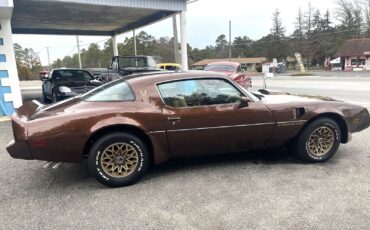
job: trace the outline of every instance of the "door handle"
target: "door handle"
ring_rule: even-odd
[[[171,122],[179,121],[182,119],[178,116],[170,116],[172,117],[168,117],[168,121],[173,121]]]

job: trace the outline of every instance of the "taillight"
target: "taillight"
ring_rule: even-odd
[[[239,82],[241,82],[245,80],[245,76],[241,75],[240,75],[236,77],[235,76],[234,81]]]

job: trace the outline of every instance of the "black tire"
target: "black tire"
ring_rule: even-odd
[[[98,181],[104,185],[111,187],[118,187],[130,185],[134,183],[142,177],[146,172],[149,166],[149,159],[150,159],[148,150],[145,144],[137,137],[131,134],[121,132],[123,133],[114,133],[103,136],[94,143],[89,152],[88,161],[88,166],[91,173]],[[132,166],[130,173],[124,172],[128,175],[111,175],[117,173],[115,169],[114,172],[108,172],[107,166],[102,166],[102,159],[103,155],[106,156],[104,151],[110,148],[115,144],[124,144],[126,145],[125,149],[131,151],[136,151],[137,160],[136,158],[136,164],[131,164]],[[116,159],[111,161],[110,158],[106,164],[111,164],[113,161],[117,164],[118,158],[117,156]],[[121,165],[125,164],[127,162],[133,160],[120,159],[122,160]],[[116,165],[113,167],[120,166]],[[106,151],[109,153],[110,151]]]
[[[51,102],[54,103],[58,102],[58,99],[56,94],[53,90],[52,94],[52,98]]]
[[[339,125],[333,120],[329,118],[320,118],[313,121],[309,124],[304,129],[300,134],[296,142],[296,153],[299,158],[304,161],[313,163],[317,163],[324,162],[328,160],[335,155],[339,147],[341,138],[341,131]]]

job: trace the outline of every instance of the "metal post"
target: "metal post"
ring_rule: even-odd
[[[231,19],[229,22],[229,58],[230,60],[232,56],[231,45]]]
[[[133,29],[133,35],[134,49],[134,55],[137,56],[137,51],[136,40],[135,29]]]
[[[178,40],[177,23],[177,14],[174,14],[173,17],[173,28],[174,42],[173,40],[174,44],[174,49],[175,63],[180,63],[178,49]]]
[[[188,71],[188,61],[187,48],[186,29],[186,12],[185,10],[180,12],[180,25],[181,43],[181,59],[182,69],[186,71],[187,69]]]
[[[49,47],[46,47],[47,51],[48,63],[48,68],[50,71],[51,67],[50,56],[49,51]]]
[[[113,37],[112,35],[113,50],[113,55],[115,56],[119,56],[118,51],[118,49],[116,36],[115,34]]]
[[[79,36],[76,36],[77,43],[78,57],[79,64],[79,68],[82,69],[82,64],[81,60],[80,47]]]
[[[22,104],[22,98],[19,83],[18,73],[17,68],[14,49],[13,45],[13,41],[11,25],[11,14],[13,11],[12,7],[7,8],[7,1],[5,1],[5,6],[2,10],[0,16],[0,22],[1,26],[0,33],[0,37],[4,41],[0,47],[1,52],[0,53],[6,56],[6,62],[0,62],[0,113],[0,117],[4,115],[7,116],[11,116],[15,108],[19,108]],[[0,5],[4,5],[4,1],[0,1]]]

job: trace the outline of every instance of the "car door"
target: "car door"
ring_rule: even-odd
[[[246,103],[244,93],[235,85],[226,79],[220,78],[210,79],[189,79],[163,83],[158,85],[158,89],[162,97],[164,104],[163,114],[167,117],[167,136],[172,157],[178,157],[198,155],[216,154],[248,150],[263,146],[270,137],[275,127],[275,123],[271,114],[268,108],[259,102],[255,102],[251,99]]]

